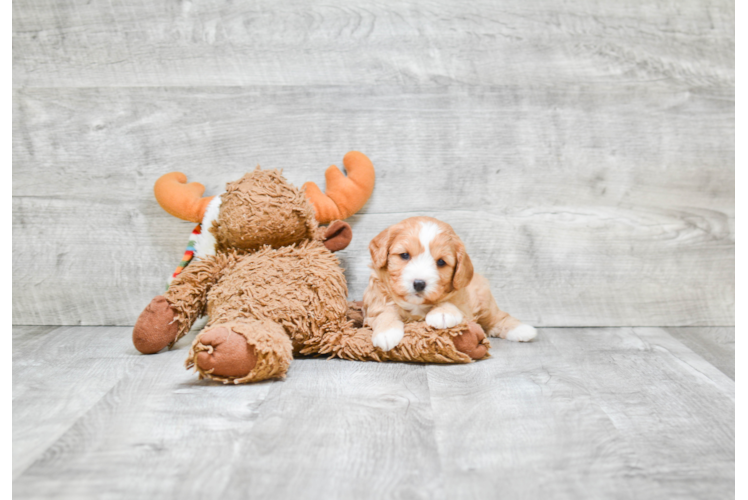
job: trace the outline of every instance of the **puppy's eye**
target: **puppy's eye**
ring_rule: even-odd
[[[446,265],[446,262],[442,259],[438,259],[437,264],[438,267],[442,267]]]
[[[410,257],[409,253],[405,252],[407,253],[401,253],[400,256],[403,260],[409,260],[410,258]]]

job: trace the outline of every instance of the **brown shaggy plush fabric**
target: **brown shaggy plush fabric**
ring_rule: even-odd
[[[238,259],[237,252],[231,251],[207,257],[192,263],[174,279],[165,295],[175,312],[176,321],[179,325],[177,336],[170,342],[169,348],[186,334],[198,318],[205,315],[209,290],[231,269]]]
[[[400,361],[442,363],[466,363],[487,356],[488,342],[482,334],[463,325],[445,330],[434,329],[421,322],[406,325],[405,336],[397,347],[385,352],[373,346],[370,329],[362,327],[360,305],[347,302],[347,285],[339,260],[330,250],[346,248],[351,236],[350,226],[338,221],[325,228],[318,227],[313,208],[301,191],[287,183],[279,171],[258,169],[229,184],[222,197],[219,214],[211,230],[216,238],[216,254],[191,263],[176,278],[163,298],[157,298],[141,316],[139,336],[133,335],[151,352],[170,346],[187,333],[198,317],[207,314],[211,319],[192,344],[185,366],[196,369],[200,377],[228,383],[242,383],[284,377],[294,354],[327,356],[359,361]],[[155,345],[145,328],[166,336],[162,346]],[[158,325],[159,318],[170,324]]]
[[[294,344],[306,345],[321,337],[325,325],[345,320],[347,287],[338,259],[318,241],[307,240],[301,243],[274,249],[268,246],[244,257],[235,264],[228,275],[212,288],[208,296],[207,312],[211,319],[208,327],[214,324],[228,322],[238,318],[266,319],[278,323],[289,333]]]
[[[221,197],[220,217],[211,229],[217,240],[217,252],[254,250],[266,245],[276,248],[314,237],[318,224],[314,216],[314,209],[307,201],[303,192],[286,182],[279,170],[261,170],[258,166],[255,171],[244,175],[241,179],[227,184],[227,190]]]
[[[362,302],[349,302],[347,315],[355,331],[352,335],[331,334],[325,338],[324,346],[317,352],[330,354],[345,359],[356,359],[361,360],[442,363],[468,363],[476,359],[482,359],[488,356],[487,352],[490,345],[479,325],[473,323],[468,327],[473,331],[468,331],[465,324],[447,329],[437,329],[429,326],[423,321],[405,324],[405,335],[398,345],[390,351],[384,351],[373,346],[371,329],[363,326]],[[459,344],[463,349],[458,349]]]
[[[200,364],[199,359],[201,354],[207,351],[213,354],[213,344],[206,345],[201,341],[212,330],[207,326],[203,333],[195,339],[185,364],[188,369],[193,368],[198,372],[200,379],[207,378],[223,382],[236,384],[284,377],[292,360],[293,356],[291,344],[285,330],[281,326],[270,321],[260,321],[249,319],[239,319],[239,320],[223,324],[222,327],[244,337],[245,343],[252,347],[252,353],[255,358],[252,368],[243,375],[231,375],[216,373],[216,368],[212,363]]]

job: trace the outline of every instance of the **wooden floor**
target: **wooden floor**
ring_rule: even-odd
[[[199,380],[182,367],[190,336],[170,352],[152,356],[139,355],[131,346],[129,327],[13,327],[13,488],[15,498],[200,498],[636,498],[734,498],[734,328],[545,328],[535,343],[519,344],[493,339],[493,358],[466,366],[361,363],[321,359],[296,359],[286,380],[232,387]]]

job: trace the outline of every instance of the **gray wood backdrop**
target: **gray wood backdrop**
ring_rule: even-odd
[[[451,223],[464,238],[477,269],[488,276],[501,307],[538,326],[711,326],[734,325],[734,4],[730,1],[558,1],[516,0],[496,2],[301,0],[166,2],[13,1],[13,323],[25,325],[131,325],[179,261],[192,225],[170,217],[153,200],[152,183],[163,173],[179,169],[214,192],[255,166],[283,168],[289,181],[323,183],[323,170],[353,148],[370,155],[379,173],[373,198],[353,220],[354,243],[342,253],[353,298],[361,297],[367,279],[368,241],[383,228],[408,216],[426,213]]]

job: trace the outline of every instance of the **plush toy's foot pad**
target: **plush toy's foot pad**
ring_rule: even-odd
[[[284,377],[288,370],[293,357],[293,349],[291,340],[284,327],[269,320],[259,320],[248,318],[237,318],[232,321],[218,324],[210,324],[195,339],[185,362],[186,369],[194,368],[198,373],[200,379],[208,379],[228,384],[240,384]]]
[[[466,354],[475,360],[482,359],[487,353],[488,349],[483,341],[487,338],[482,327],[478,324],[474,322],[468,322],[466,331],[460,335],[454,337],[453,340],[456,349]]]
[[[174,312],[166,298],[162,296],[156,296],[140,315],[133,330],[133,343],[137,350],[144,354],[152,354],[158,352],[171,343],[175,341],[179,328],[179,323],[174,320]]]
[[[234,332],[228,327],[216,327],[200,334],[196,348],[198,352],[195,361],[198,368],[204,372],[223,377],[244,377],[253,370],[257,362],[257,357],[254,347],[248,344],[246,338],[242,335]]]

